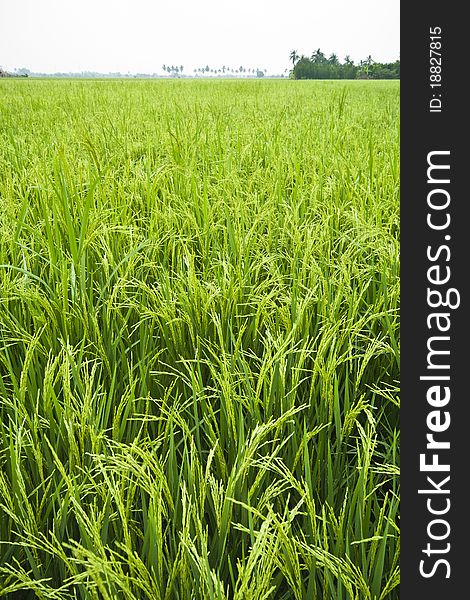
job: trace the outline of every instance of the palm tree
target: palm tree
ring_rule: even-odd
[[[311,58],[314,62],[318,63],[322,63],[326,62],[326,58],[323,52],[322,52],[319,47],[312,55]]]
[[[361,70],[365,75],[368,79],[369,75],[370,69],[372,65],[374,62],[370,54],[365,60],[360,61],[360,66]]]
[[[292,50],[290,53],[289,57],[293,64],[294,67],[297,61],[298,63],[299,57],[299,56],[296,50]]]
[[[328,59],[328,61],[329,63],[335,66],[337,66],[339,65],[339,61],[337,55],[333,53],[333,55],[332,53]]]

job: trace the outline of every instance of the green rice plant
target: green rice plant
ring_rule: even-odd
[[[0,87],[0,597],[17,599],[306,600],[393,600],[399,590],[399,83],[395,81],[159,81],[7,80]]]

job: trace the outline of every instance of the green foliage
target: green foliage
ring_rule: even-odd
[[[400,61],[396,61],[393,63],[376,63],[372,64],[369,71],[369,75],[371,79],[400,79]]]
[[[0,536],[0,597],[15,599],[382,600],[397,598],[399,578],[399,401],[399,253],[399,88],[396,82],[361,83],[265,81],[78,81],[4,80],[0,86]]]
[[[290,58],[294,65],[291,74],[294,79],[400,79],[400,61],[384,64],[374,62],[370,56],[357,66],[349,57],[345,58],[344,63],[340,62],[334,53],[327,59],[319,48],[310,58],[303,55],[299,57],[294,51],[290,53]]]

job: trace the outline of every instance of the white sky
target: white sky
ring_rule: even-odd
[[[191,74],[194,67],[210,66],[219,68],[224,65],[235,68],[266,68],[269,73],[282,73],[289,65],[289,52],[294,49],[309,56],[319,46],[326,55],[336,53],[341,61],[347,53],[357,62],[370,54],[375,61],[393,61],[399,57],[399,0],[170,0],[4,0],[0,0],[0,65],[8,69],[24,67],[41,72],[73,71],[126,72],[162,73],[162,64],[183,65],[186,73]]]

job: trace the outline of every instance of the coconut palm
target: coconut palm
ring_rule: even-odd
[[[293,64],[294,67],[296,63],[297,63],[300,57],[299,56],[296,50],[292,50],[290,53],[289,57]]]
[[[339,65],[339,61],[337,55],[334,53],[332,53],[328,59],[328,62],[332,65],[337,66]]]
[[[319,47],[312,55],[311,58],[315,63],[325,63],[327,59],[326,58],[324,54]]]

